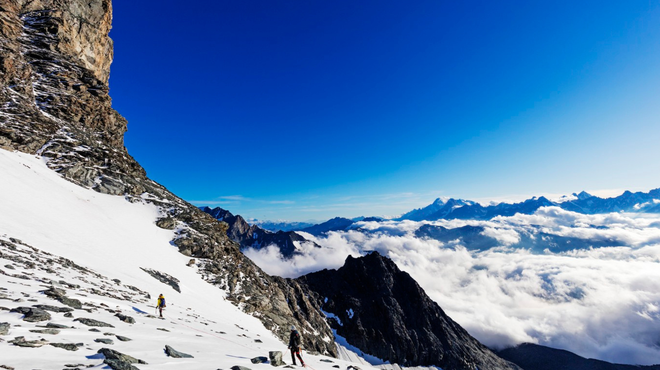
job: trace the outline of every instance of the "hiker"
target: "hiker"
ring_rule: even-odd
[[[305,367],[305,364],[301,356],[301,339],[300,335],[293,324],[291,328],[290,338],[288,347],[291,351],[292,362],[295,367],[296,362],[295,355],[300,360],[301,366]]]
[[[163,317],[162,312],[163,310],[166,306],[165,298],[164,298],[163,294],[160,294],[158,298],[156,307],[159,312],[161,318]]]

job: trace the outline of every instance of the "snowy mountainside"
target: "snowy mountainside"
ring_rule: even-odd
[[[98,366],[109,356],[96,353],[103,348],[109,348],[144,361],[149,364],[133,364],[139,368],[180,368],[193,369],[226,368],[236,365],[267,369],[269,364],[254,365],[249,360],[254,357],[267,356],[269,351],[286,351],[286,345],[263,325],[261,320],[245,313],[230,301],[228,291],[213,284],[217,275],[210,274],[204,266],[211,261],[182,255],[171,241],[177,230],[166,230],[155,225],[163,210],[149,202],[129,202],[123,197],[102,194],[77,186],[46,167],[42,159],[25,154],[0,150],[0,172],[4,175],[0,187],[0,253],[0,324],[7,332],[0,336],[0,365],[16,368],[62,369],[65,365]],[[348,367],[346,361],[305,354],[307,361],[317,370],[332,370],[331,363],[321,362],[321,358]],[[164,321],[154,317],[155,299],[162,292],[168,301]],[[312,326],[299,326],[302,335],[331,343],[333,338],[315,330]],[[166,345],[194,357],[174,359],[163,353]],[[87,326],[84,319],[93,319],[113,326],[99,327]],[[154,275],[164,276],[175,282],[180,292],[171,285],[157,279]],[[133,317],[135,323],[124,322],[116,314]],[[124,342],[118,336],[132,340]]]

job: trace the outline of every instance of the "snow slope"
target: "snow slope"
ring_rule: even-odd
[[[286,347],[255,318],[244,313],[224,299],[224,292],[201,278],[195,265],[187,266],[190,258],[183,255],[170,243],[174,231],[160,229],[154,224],[161,210],[147,202],[130,203],[122,197],[100,194],[80,187],[63,179],[47,167],[42,159],[25,154],[0,150],[0,242],[0,306],[0,321],[11,324],[8,335],[0,335],[0,364],[18,369],[62,369],[66,364],[80,367],[107,368],[97,351],[102,348],[110,348],[145,361],[149,365],[133,364],[141,369],[215,369],[241,365],[256,369],[270,369],[270,364],[252,364],[250,359],[259,356],[268,356],[268,351],[283,351],[287,362]],[[52,319],[35,323],[23,321],[23,315],[9,310],[43,304],[62,308],[67,307],[42,293],[51,286],[63,288],[69,298],[81,300],[83,307],[72,311],[73,317],[65,317],[63,312],[49,312]],[[18,347],[8,342],[22,335],[28,341],[45,340],[50,343],[82,343],[76,352],[48,345],[32,348]],[[330,370],[338,363],[343,369],[352,362],[303,354],[312,370]],[[147,268],[171,275],[179,280],[180,293],[140,269]],[[159,293],[164,293],[168,303],[164,321],[153,316],[155,300]],[[48,322],[73,327],[54,334],[36,333],[29,330],[41,330]],[[101,327],[98,333],[74,318],[94,318],[115,327]],[[164,353],[166,344],[195,358],[169,358]],[[133,317],[136,322],[131,324],[118,320],[116,312]],[[75,267],[58,257],[63,257],[91,271]],[[95,343],[95,339],[113,339],[113,344]],[[116,335],[127,337],[132,341],[119,341]],[[313,335],[303,328],[302,335]]]

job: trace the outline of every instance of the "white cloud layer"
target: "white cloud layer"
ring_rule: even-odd
[[[540,209],[535,214],[496,218],[490,221],[443,220],[431,223],[451,229],[467,225],[484,227],[482,234],[496,240],[498,246],[484,251],[471,251],[460,239],[445,243],[436,240],[416,238],[414,232],[423,224],[409,221],[399,222],[388,221],[359,223],[356,230],[330,233],[324,237],[304,236],[323,246],[300,245],[299,254],[285,261],[275,246],[259,251],[250,249],[246,254],[269,273],[291,277],[326,268],[339,268],[348,255],[356,256],[375,249],[388,256],[403,270],[411,274],[432,298],[455,320],[486,345],[495,348],[502,348],[524,342],[531,342],[571,351],[588,358],[596,358],[611,362],[648,365],[660,363],[660,218],[626,214],[584,215],[549,207]],[[543,244],[548,236],[582,241],[579,249],[566,249],[562,252],[550,253],[551,246],[544,251],[526,249],[523,234]],[[601,247],[590,248],[591,243]]]

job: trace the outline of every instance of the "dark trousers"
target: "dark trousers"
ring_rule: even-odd
[[[296,361],[295,356],[297,356],[302,366],[303,364],[304,366],[304,362],[301,356],[300,352],[300,348],[291,348],[291,356],[293,364],[294,365],[296,365]]]
[[[161,306],[159,306],[157,307],[160,315],[160,317],[164,317],[162,315],[163,307]]]

